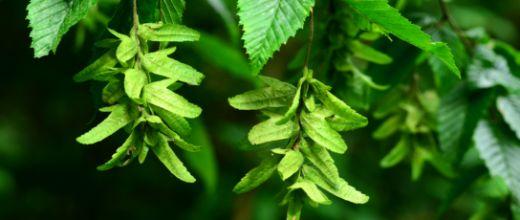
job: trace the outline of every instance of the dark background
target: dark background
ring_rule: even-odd
[[[177,54],[185,61],[207,75],[201,87],[183,89],[183,94],[203,108],[202,121],[207,129],[218,164],[216,185],[206,188],[201,180],[194,184],[184,184],[176,179],[152,156],[142,165],[136,163],[106,172],[96,171],[96,166],[107,160],[123,139],[123,133],[93,146],[81,146],[73,140],[103,117],[95,113],[98,106],[89,83],[77,84],[72,81],[72,76],[90,62],[92,57],[92,44],[98,33],[87,33],[83,47],[75,46],[77,28],[72,28],[60,45],[57,53],[41,59],[33,59],[25,8],[28,1],[14,0],[0,0],[0,213],[0,219],[281,219],[286,211],[277,205],[281,183],[276,177],[259,190],[242,195],[233,194],[231,189],[243,174],[258,162],[254,151],[248,151],[245,136],[247,130],[256,121],[256,113],[233,110],[227,103],[226,98],[254,87],[245,77],[237,77],[210,63],[190,46],[182,47]],[[333,205],[304,210],[304,219],[434,219],[449,182],[430,171],[417,183],[411,182],[407,164],[387,170],[379,169],[378,161],[387,151],[369,138],[371,126],[346,135],[349,151],[337,157],[342,174],[352,185],[371,196],[369,204],[360,206],[337,200]],[[454,4],[450,5],[457,21],[463,28],[483,26],[494,36],[520,47],[520,0],[491,1],[487,0],[454,0]],[[186,23],[195,28],[214,35],[238,48],[240,41],[235,37],[229,35],[223,22],[205,0],[187,0]],[[265,72],[281,76],[287,63],[301,44],[301,39],[292,41],[278,53]],[[443,218],[464,219],[475,210],[468,202],[461,197]],[[426,13],[438,14],[434,1],[425,1]],[[226,1],[234,14],[236,2]],[[292,78],[287,74],[282,78]]]

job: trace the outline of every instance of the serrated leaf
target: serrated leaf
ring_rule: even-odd
[[[344,180],[340,178],[332,185],[323,180],[326,178],[316,169],[306,165],[303,166],[303,171],[305,178],[311,181],[317,185],[321,188],[338,197],[344,200],[354,203],[359,204],[363,204],[369,201],[369,197],[355,189],[355,188],[351,186]]]
[[[256,167],[251,170],[238,182],[232,190],[236,193],[243,193],[251,190],[257,187],[270,178],[276,169],[277,168],[278,160],[276,157],[268,157],[262,161],[260,165]]]
[[[158,139],[157,145],[151,146],[152,150],[159,159],[168,170],[175,176],[179,179],[185,182],[192,183],[196,181],[195,179],[189,172],[182,162],[176,155],[169,145],[167,139],[164,135],[160,134],[156,134]]]
[[[126,105],[118,104],[112,110],[108,117],[99,124],[86,133],[82,135],[76,139],[79,143],[87,145],[93,144],[103,140],[111,135],[131,122],[133,119],[128,110]]]
[[[280,125],[276,123],[280,120],[280,117],[273,117],[256,125],[249,131],[248,135],[248,139],[252,145],[256,145],[274,141],[288,139],[296,135],[299,130],[298,125],[293,121],[289,121]]]
[[[152,107],[153,111],[161,118],[168,127],[177,133],[182,136],[186,136],[190,135],[191,129],[190,125],[188,121],[182,117],[158,107]]]
[[[266,84],[267,86],[272,87],[275,89],[290,90],[291,90],[294,94],[297,88],[293,85],[289,83],[282,81],[272,77],[261,75],[262,76],[258,76],[262,82]]]
[[[401,15],[398,10],[390,6],[387,0],[373,0],[369,1],[361,0],[344,0],[350,7],[370,21],[376,24],[401,39],[425,51],[430,53],[438,58],[447,66],[449,70],[460,78],[460,72],[456,65],[450,48],[444,43],[436,42],[432,42],[431,37],[421,30],[419,26],[413,24],[406,18]]]
[[[347,150],[347,146],[340,134],[331,128],[323,117],[320,117],[313,113],[306,113],[302,112],[300,116],[300,121],[306,134],[314,141],[320,145],[328,149],[333,152],[338,153],[343,153]]]
[[[502,115],[506,123],[508,123],[510,127],[515,133],[517,138],[520,140],[520,94],[511,94],[507,96],[499,97],[497,100],[497,107],[500,112]]]
[[[191,118],[195,118],[199,116],[202,110],[197,106],[193,104],[188,101],[183,97],[169,90],[168,88],[153,83],[145,86],[144,89],[143,97],[147,103],[151,104],[178,115],[184,117]]]
[[[500,85],[514,93],[520,91],[520,80],[512,74],[505,58],[497,54],[490,48],[484,45],[480,45],[475,50],[475,54],[468,68],[468,80],[471,84],[473,86],[477,88],[488,88]]]
[[[194,145],[187,142],[183,139],[180,136],[165,125],[160,117],[156,116],[149,116],[145,117],[147,122],[149,123],[151,127],[155,128],[163,134],[172,139],[175,145],[187,151],[191,152],[195,152],[200,151],[201,147],[199,146]]]
[[[264,88],[258,89],[246,92],[242,94],[232,97],[228,99],[230,105],[237,109],[242,110],[257,110],[270,107],[279,107],[288,106],[291,100],[294,95],[294,90],[288,89],[276,89],[272,87],[266,87]]]
[[[146,73],[141,70],[137,69],[129,69],[125,71],[124,86],[125,93],[129,96],[128,97],[134,100],[139,100],[141,97],[141,92],[143,88],[146,84],[148,79],[147,78]]]
[[[476,129],[473,139],[480,156],[484,161],[488,169],[492,175],[501,177],[507,184],[513,195],[516,199],[516,201],[520,201],[520,159],[520,141],[517,139],[509,137],[492,126],[494,125],[485,120],[481,120]]]
[[[139,25],[138,32],[139,36],[146,40],[160,42],[176,42],[197,41],[201,35],[196,31],[183,25],[175,24],[164,24],[148,23]]]
[[[314,79],[311,84],[316,96],[328,109],[332,111],[339,116],[351,121],[352,124],[356,124],[358,128],[362,127],[367,125],[368,121],[365,117],[359,114],[351,108],[345,103],[341,100],[329,92],[326,85]]]
[[[295,35],[298,29],[303,27],[305,20],[314,4],[314,0],[279,0],[275,1],[269,0],[239,0],[238,4],[240,23],[243,27],[244,33],[242,37],[244,41],[244,45],[251,61],[255,74],[258,73],[275,51],[291,37]]]
[[[90,8],[96,4],[98,0],[77,0],[73,1],[61,0],[31,0],[27,7],[29,24],[32,29],[30,35],[32,39],[31,47],[34,49],[34,56],[37,58],[48,55],[50,51],[55,52],[60,41],[70,28],[78,22],[86,15]]]
[[[128,154],[131,147],[136,143],[138,135],[137,136],[136,131],[133,131],[121,146],[117,148],[116,152],[112,155],[111,159],[103,164],[97,167],[97,169],[101,171],[105,171],[110,169],[116,166],[118,166],[122,165],[124,161],[122,160],[129,156]]]
[[[282,180],[286,180],[298,171],[302,165],[304,161],[304,158],[302,154],[298,151],[294,150],[289,150],[284,156],[280,162],[277,167],[277,169],[282,178]]]
[[[183,0],[161,0],[161,10],[165,23],[181,23],[185,6],[185,1]]]
[[[97,79],[105,77],[107,72],[110,72],[110,69],[115,66],[118,62],[116,57],[115,56],[115,52],[114,50],[110,50],[97,59],[92,63],[75,75],[73,79],[77,82],[83,82],[89,80]]]
[[[412,147],[409,139],[407,135],[402,135],[400,139],[397,143],[395,147],[380,161],[380,166],[384,168],[388,168],[394,166],[404,159],[409,153]]]
[[[167,57],[170,51],[164,52],[156,52],[147,54],[142,57],[142,62],[145,68],[152,73],[172,79],[181,81],[191,85],[199,85],[203,79],[204,75],[188,65],[180,62],[174,59]]]
[[[308,142],[302,139],[300,143],[300,147],[301,151],[307,160],[311,162],[311,164],[315,166],[323,175],[326,179],[328,181],[332,184],[336,182],[339,177],[339,173],[337,168],[334,163],[333,159],[329,153],[325,148],[321,146],[316,144],[312,146],[309,146]]]
[[[308,180],[300,180],[295,183],[288,188],[291,190],[300,189],[304,191],[307,196],[313,201],[319,204],[331,204],[331,201],[327,198],[325,194],[322,193],[314,183]]]

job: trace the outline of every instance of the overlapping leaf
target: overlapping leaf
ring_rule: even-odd
[[[298,29],[303,27],[305,20],[314,4],[314,0],[239,0],[238,4],[240,23],[243,27],[244,33],[242,38],[244,41],[244,46],[249,56],[255,73],[258,73],[275,51],[291,37],[295,35]]]

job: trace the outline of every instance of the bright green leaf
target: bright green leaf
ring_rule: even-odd
[[[313,113],[302,113],[300,116],[301,123],[306,134],[313,140],[320,145],[336,153],[343,153],[347,150],[347,146],[340,134],[338,133],[329,126],[327,122],[324,118],[320,117]]]
[[[290,138],[297,134],[299,128],[297,124],[293,121],[289,121],[283,124],[279,125],[277,123],[280,119],[280,117],[274,117],[267,120],[256,125],[250,130],[248,134],[248,138],[251,143],[252,144],[256,145],[274,141],[282,140]]]
[[[277,169],[281,176],[283,180],[286,180],[298,171],[302,165],[304,161],[304,158],[302,154],[298,151],[294,150],[289,150],[285,155],[280,162],[277,167]]]
[[[146,40],[154,41],[159,42],[174,42],[197,41],[200,36],[198,32],[192,29],[182,25],[176,24],[166,24],[148,23],[139,25],[138,33],[140,37]]]
[[[142,89],[146,84],[148,79],[146,73],[141,70],[137,69],[129,69],[124,72],[125,76],[124,81],[124,88],[125,92],[128,96],[130,98],[134,100],[139,100],[141,96],[141,93]]]
[[[242,38],[244,41],[244,45],[254,68],[254,74],[258,73],[275,51],[291,37],[295,35],[298,29],[303,27],[305,20],[314,4],[314,0],[279,0],[275,1],[269,0],[239,0],[238,4],[240,23],[243,27],[244,33]]]
[[[183,97],[171,91],[167,88],[157,84],[152,83],[145,86],[143,96],[146,102],[148,103],[164,109],[180,116],[190,118],[195,118],[199,116],[201,112],[201,108],[193,104],[188,101]]]
[[[111,135],[131,122],[133,119],[128,110],[127,106],[120,104],[114,107],[108,117],[99,124],[86,133],[82,135],[76,139],[79,143],[87,145],[93,144],[103,140]]]
[[[160,134],[157,134],[158,138],[157,144],[151,147],[154,153],[169,171],[175,176],[181,180],[185,182],[192,183],[196,181],[195,179],[189,172],[182,162],[176,155],[169,145],[166,137]]]
[[[236,193],[242,193],[247,192],[257,187],[270,178],[276,169],[277,168],[278,160],[276,157],[268,157],[262,161],[260,165],[256,167],[251,170],[241,179],[239,183],[238,182],[232,190]]]
[[[344,200],[357,204],[363,204],[369,201],[369,197],[355,189],[355,188],[351,186],[344,180],[340,178],[336,181],[334,185],[331,185],[325,181],[326,178],[316,169],[306,165],[303,166],[303,171],[305,178],[311,181],[317,185],[321,188],[338,197]]]

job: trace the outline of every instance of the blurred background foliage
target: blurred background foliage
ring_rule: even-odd
[[[134,163],[127,167],[100,173],[94,168],[107,159],[123,139],[115,137],[96,145],[94,149],[77,144],[74,139],[88,127],[93,126],[101,117],[95,113],[100,103],[91,84],[75,84],[71,76],[91,61],[95,52],[93,45],[105,32],[105,26],[116,9],[117,0],[100,0],[99,6],[67,34],[58,49],[58,53],[42,59],[33,59],[25,12],[26,1],[0,0],[0,39],[2,75],[0,82],[0,209],[0,219],[272,219],[282,219],[285,213],[278,205],[281,181],[274,178],[258,190],[242,195],[232,194],[231,189],[244,173],[258,163],[256,151],[246,140],[247,130],[258,121],[256,113],[233,110],[227,103],[227,98],[255,87],[257,82],[250,74],[250,68],[241,45],[239,28],[237,24],[235,0],[188,0],[184,23],[204,33],[200,42],[182,46],[177,54],[181,59],[207,75],[201,87],[186,87],[180,92],[204,109],[202,117],[194,123],[193,141],[207,148],[202,153],[182,155],[189,161],[200,161],[187,164],[201,180],[194,184],[184,184],[172,177],[156,159],[142,165]],[[490,177],[483,165],[466,172],[456,182],[460,192],[453,188],[453,181],[441,176],[432,168],[427,166],[421,178],[415,182],[410,179],[409,165],[401,164],[389,169],[380,169],[379,162],[393,144],[375,140],[370,136],[380,122],[371,118],[369,126],[346,134],[349,150],[346,155],[334,155],[341,172],[352,184],[372,198],[366,205],[355,205],[340,201],[315,209],[304,209],[303,219],[454,219],[481,218],[512,219],[508,201],[507,188],[501,180]],[[448,4],[453,18],[463,30],[481,26],[492,36],[520,48],[520,1],[454,0]],[[397,62],[372,68],[367,72],[377,82],[389,85],[400,80],[400,74],[413,67],[418,50],[393,38],[391,45],[387,39],[380,47]],[[291,64],[305,43],[307,30],[301,32],[278,52],[262,73],[294,82],[300,71]],[[394,2],[408,18],[420,24],[428,24],[428,20],[441,16],[436,0],[398,0]],[[478,164],[478,153],[473,150],[465,156],[475,158]],[[316,19],[328,19],[320,11],[316,11]]]

